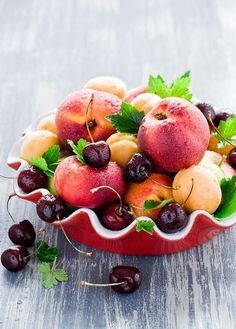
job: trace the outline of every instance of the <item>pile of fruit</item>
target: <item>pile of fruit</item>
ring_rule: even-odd
[[[27,135],[21,146],[20,155],[29,165],[19,173],[17,181],[22,193],[29,193],[42,188],[49,190],[36,203],[37,213],[41,220],[50,223],[63,220],[76,209],[84,207],[92,209],[97,213],[102,225],[108,230],[122,230],[138,218],[136,226],[137,236],[140,230],[152,234],[155,226],[164,233],[172,234],[183,229],[188,224],[188,215],[197,210],[202,210],[213,215],[216,220],[221,220],[232,215],[236,210],[236,116],[227,112],[216,113],[210,104],[193,101],[190,89],[190,73],[188,71],[168,86],[160,75],[149,77],[148,86],[127,91],[125,83],[118,78],[110,77],[100,77],[89,80],[84,88],[69,95],[58,108],[56,113],[45,117],[40,121],[36,130]]]

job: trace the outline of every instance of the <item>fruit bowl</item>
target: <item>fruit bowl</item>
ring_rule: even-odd
[[[53,227],[61,229],[61,224],[67,235],[74,240],[91,247],[108,251],[115,253],[130,255],[156,255],[172,253],[191,248],[202,244],[210,240],[220,232],[232,226],[236,223],[236,214],[223,220],[219,221],[215,220],[212,215],[204,211],[195,211],[189,215],[189,219],[187,225],[180,231],[175,233],[169,234],[162,232],[158,227],[154,227],[153,235],[150,235],[143,231],[137,232],[135,228],[137,221],[145,219],[147,217],[140,217],[135,219],[130,225],[123,229],[118,231],[111,231],[102,226],[96,214],[93,210],[86,208],[82,208],[75,211],[68,217],[62,221],[56,221],[52,223]],[[23,132],[22,136],[13,146],[8,157],[7,162],[10,167],[16,170],[18,175],[28,164],[26,161],[20,158],[20,147],[27,136],[32,132],[36,130],[38,124],[42,119],[56,112],[53,111],[42,116],[35,121]],[[15,179],[14,186],[14,191],[22,199],[36,203],[41,196],[49,193],[48,189],[39,189],[29,193],[23,193]]]

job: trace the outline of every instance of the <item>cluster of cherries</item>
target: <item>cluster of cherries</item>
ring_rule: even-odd
[[[220,121],[225,121],[229,118],[234,116],[234,115],[224,111],[222,112],[216,113],[214,109],[210,104],[204,103],[199,103],[196,105],[206,118],[209,124],[210,128],[217,130],[218,125],[219,127]],[[233,147],[229,153],[228,156],[228,161],[232,168],[236,169],[236,147]]]

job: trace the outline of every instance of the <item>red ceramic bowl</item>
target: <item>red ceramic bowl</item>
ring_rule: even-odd
[[[53,222],[53,226],[60,229],[62,224],[65,231],[69,237],[79,242],[95,248],[121,254],[134,255],[158,255],[176,252],[197,246],[211,239],[222,231],[232,226],[236,223],[236,214],[219,222],[214,219],[210,214],[204,211],[195,211],[189,216],[189,220],[187,226],[179,232],[172,234],[168,234],[161,232],[156,226],[154,229],[154,234],[150,235],[145,232],[136,232],[135,227],[138,220],[148,218],[146,217],[141,217],[132,222],[129,226],[122,230],[118,231],[112,231],[107,229],[102,226],[97,216],[92,209],[82,208],[75,211],[67,218],[60,222]],[[39,121],[43,118],[53,113],[53,111],[41,117],[26,129],[21,138],[16,142],[11,151],[7,160],[10,167],[17,170],[17,174],[28,165],[26,161],[20,159],[20,147],[23,141],[29,133],[35,130]],[[41,196],[50,193],[45,189],[40,189],[28,194],[23,193],[15,180],[14,189],[17,195],[21,198],[29,201],[36,202]]]

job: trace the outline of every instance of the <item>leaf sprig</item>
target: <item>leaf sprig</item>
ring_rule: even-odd
[[[60,153],[60,149],[59,145],[52,145],[43,155],[42,157],[34,157],[30,158],[30,163],[35,167],[43,171],[47,176],[51,177],[53,176],[57,166],[59,162]]]
[[[39,270],[42,274],[42,284],[44,288],[48,289],[52,288],[58,284],[58,282],[64,282],[68,280],[68,276],[67,272],[60,268],[56,268],[55,266],[55,262],[51,267],[49,263],[44,262],[39,265]]]
[[[167,200],[163,200],[160,202],[152,200],[145,200],[142,210],[147,211],[158,208],[161,208],[170,203],[173,202],[173,199],[165,199]]]
[[[90,143],[85,140],[85,139],[81,138],[77,143],[77,145],[71,140],[67,140],[67,142],[70,146],[71,147],[73,152],[75,153],[76,157],[81,163],[85,164],[85,161],[83,155],[83,149]]]
[[[222,200],[220,205],[214,214],[215,218],[219,220],[231,216],[235,211],[236,213],[236,175],[235,175],[230,178],[223,178],[221,181],[221,185],[220,183],[222,194]]]
[[[138,220],[136,226],[136,230],[137,232],[144,231],[149,234],[151,235],[153,234],[153,230],[155,225],[155,222],[153,220],[149,219],[145,220]]]
[[[217,129],[218,132],[213,133],[218,140],[220,142],[218,143],[218,147],[222,148],[228,144],[236,145],[236,116],[232,116],[234,117],[228,117],[226,121],[221,120],[219,125]]]

